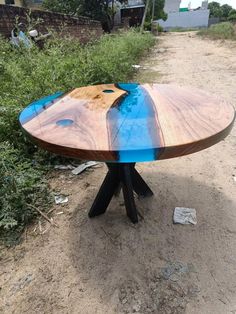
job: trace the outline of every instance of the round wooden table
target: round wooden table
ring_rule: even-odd
[[[65,94],[59,93],[46,97],[33,103],[23,110],[19,118],[22,127],[35,143],[47,150],[60,155],[87,160],[104,161],[108,167],[108,173],[89,212],[90,217],[99,215],[105,212],[113,196],[120,186],[122,187],[127,214],[133,223],[138,222],[138,213],[135,205],[133,191],[142,196],[149,196],[154,194],[135,169],[135,163],[178,157],[196,152],[211,146],[225,138],[231,131],[235,117],[235,110],[230,104],[211,96],[200,90],[178,87],[174,85],[150,84],[141,85],[133,83],[125,84],[107,84],[77,88]]]

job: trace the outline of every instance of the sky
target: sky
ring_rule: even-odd
[[[187,7],[189,2],[191,2],[191,7],[194,8],[201,6],[202,0],[182,0],[181,3],[181,7]],[[236,0],[213,0],[217,2],[218,2],[222,4],[228,4],[232,6],[232,7],[236,9]],[[212,2],[214,1],[212,0],[208,2]]]

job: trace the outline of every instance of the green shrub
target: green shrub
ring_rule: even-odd
[[[151,21],[145,21],[144,25],[144,29],[147,31],[151,31],[152,27],[152,25]]]
[[[91,84],[123,82],[129,80],[134,71],[132,64],[136,63],[144,51],[154,43],[154,38],[149,34],[141,34],[135,31],[131,31],[115,35],[106,35],[95,43],[82,46],[77,40],[69,38],[65,39],[54,38],[48,41],[44,50],[40,50],[35,47],[29,50],[13,48],[8,41],[0,38],[0,161],[0,234],[5,230],[19,230],[37,214],[31,206],[41,206],[48,203],[49,197],[47,186],[44,179],[44,171],[53,156],[48,153],[43,153],[26,139],[19,127],[18,120],[18,115],[23,108],[36,99],[60,91],[64,92],[73,88]]]
[[[234,27],[232,23],[228,22],[222,22],[224,23],[214,24],[216,25],[211,25],[210,28],[199,31],[198,34],[202,36],[211,38],[212,39],[230,39],[234,40],[236,39],[236,35]]]
[[[30,160],[25,158],[21,158],[22,154],[20,150],[14,148],[9,143],[5,142],[6,143],[0,143],[0,217],[0,239],[5,236],[7,231],[8,237],[8,242],[15,236],[15,232],[23,229],[24,225],[31,221],[35,217],[37,213],[32,206],[39,207],[43,209],[49,206],[51,199],[47,183],[42,176],[42,169],[35,165],[33,160]]]
[[[163,27],[159,24],[158,23],[157,28],[158,32],[163,32]]]
[[[188,28],[178,27],[174,27],[176,28],[171,28],[167,31],[172,32],[187,32],[199,30],[196,28]]]
[[[236,21],[236,13],[233,14],[228,17],[228,20],[235,23]]]

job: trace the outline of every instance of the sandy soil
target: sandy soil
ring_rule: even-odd
[[[12,249],[1,249],[0,254],[0,313],[8,314],[35,313],[106,314],[119,313],[160,313],[215,314],[236,313],[236,183],[233,177],[236,173],[236,128],[226,140],[211,148],[193,155],[171,160],[137,165],[138,169],[156,194],[153,198],[137,200],[137,205],[145,218],[135,227],[126,219],[122,198],[113,201],[106,215],[92,220],[87,219],[87,212],[95,196],[106,170],[104,166],[85,173],[77,177],[71,175],[70,171],[58,171],[52,174],[50,181],[53,188],[69,194],[69,205],[56,207],[52,215],[60,228],[49,227],[42,219],[41,232],[38,223],[26,230],[22,244]],[[203,40],[199,38],[193,33],[174,33],[163,36],[148,58],[143,61],[143,67],[136,77],[141,81],[167,82],[199,87],[225,98],[233,103],[236,98],[236,44]],[[173,209],[177,206],[196,208],[198,222],[196,226],[172,225]]]

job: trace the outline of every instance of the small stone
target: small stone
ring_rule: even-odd
[[[126,299],[125,297],[121,302],[122,304],[126,304],[128,301],[127,297]]]
[[[32,274],[27,274],[27,275],[19,279],[18,282],[15,283],[11,289],[12,292],[14,293],[22,289],[23,289],[33,281],[33,279],[34,279]]]
[[[188,290],[188,294],[192,296],[196,295],[197,294],[201,291],[200,287],[197,286],[197,285],[193,285],[189,287]]]
[[[157,53],[162,53],[166,52],[166,49],[164,48],[159,48],[158,50],[157,48]]]
[[[140,305],[139,304],[135,304],[132,309],[134,313],[137,312],[141,311],[140,310]]]
[[[174,282],[177,282],[179,280],[179,276],[178,276],[175,274],[172,275],[172,277],[171,275],[169,279]]]

